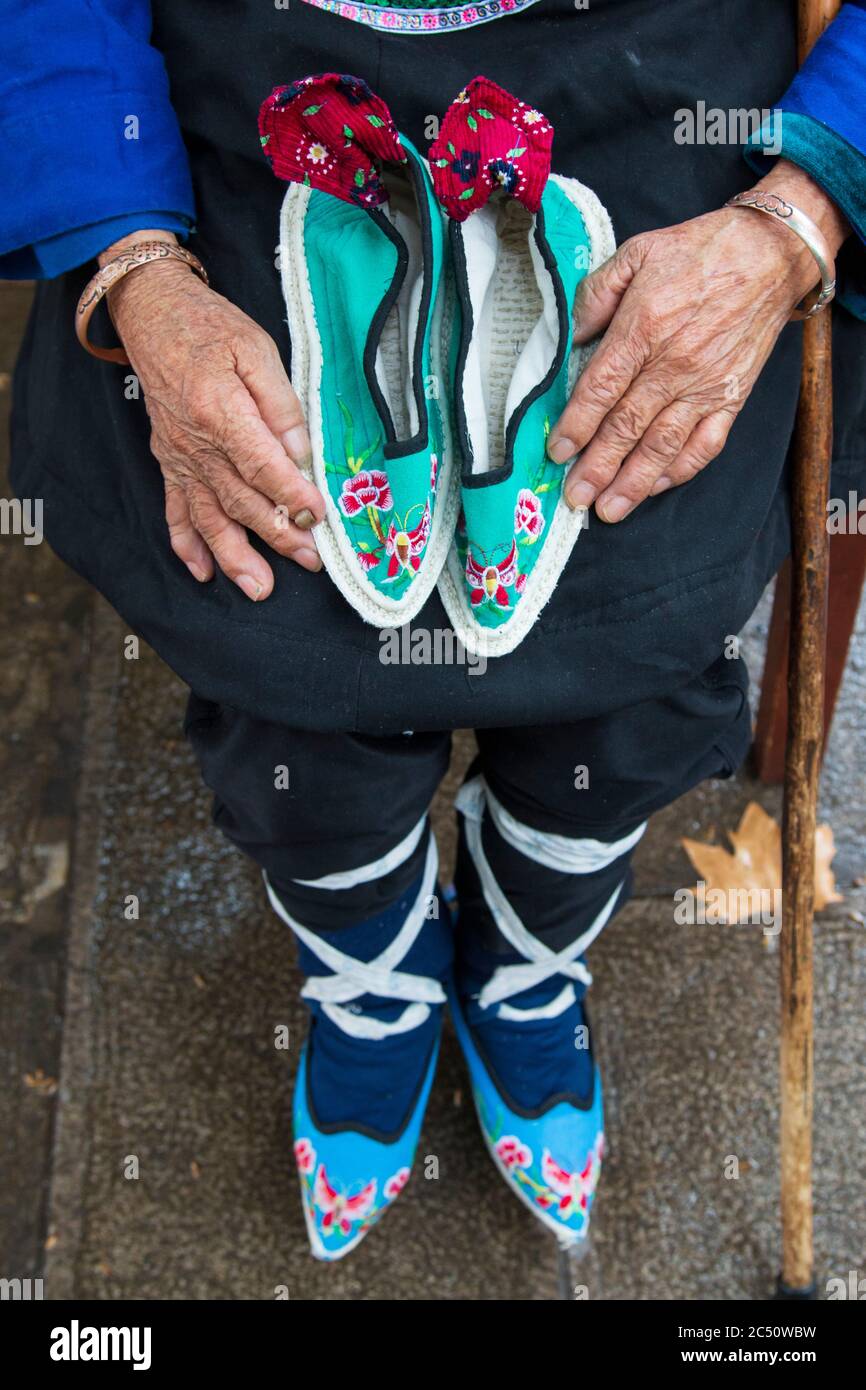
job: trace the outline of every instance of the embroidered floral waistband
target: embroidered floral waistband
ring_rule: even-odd
[[[482,0],[478,3],[447,5],[428,4],[423,0],[414,5],[395,6],[374,0],[364,5],[351,3],[347,0],[305,0],[305,2],[330,13],[379,29],[397,32],[425,34],[453,31],[494,20],[529,8],[536,0]]]

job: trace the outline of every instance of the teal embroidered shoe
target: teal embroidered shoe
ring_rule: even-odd
[[[566,470],[546,457],[546,439],[592,349],[571,352],[571,307],[580,279],[610,256],[615,247],[610,219],[596,196],[578,181],[549,174],[553,130],[546,118],[481,76],[470,82],[448,111],[430,155],[435,191],[448,217],[459,348],[452,364],[454,437],[460,470],[461,509],[454,542],[440,580],[440,594],[455,630],[469,650],[496,657],[514,649],[530,629],[553,590],[580,532],[586,513],[570,511],[561,494]]]
[[[332,579],[362,618],[381,627],[401,625],[417,614],[436,584],[453,533],[457,506],[440,360],[444,241],[442,221],[426,164],[410,142],[398,134],[387,107],[360,79],[327,73],[276,89],[262,106],[259,124],[264,151],[278,177],[289,180],[280,222],[280,262],[292,349],[292,380],[304,408],[312,442],[312,478],[326,499],[326,517],[316,531],[317,548]]]

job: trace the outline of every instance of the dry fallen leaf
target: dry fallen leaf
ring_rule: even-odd
[[[732,895],[758,891],[766,893],[782,889],[781,829],[775,820],[755,801],[747,806],[736,830],[727,832],[733,848],[733,854],[725,848],[683,838],[681,843],[692,864],[710,889],[731,893],[733,902],[742,901]],[[830,903],[844,901],[837,891],[831,864],[835,851],[832,829],[825,824],[817,827],[815,851],[815,911],[820,910]]]
[[[190,1164],[190,1169],[193,1179],[198,1180],[201,1175],[201,1168],[199,1164],[196,1160],[192,1160]]]
[[[45,1074],[42,1068],[37,1068],[34,1072],[25,1074],[24,1081],[26,1086],[42,1095],[50,1096],[56,1093],[58,1080]]]

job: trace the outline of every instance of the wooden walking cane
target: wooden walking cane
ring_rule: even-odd
[[[780,944],[781,998],[781,1039],[780,1062],[781,1110],[780,1143],[781,1173],[782,1265],[776,1296],[785,1299],[807,1299],[816,1297],[813,1263],[812,1198],[813,1022],[813,927],[817,798],[823,734],[824,683],[829,545],[826,522],[832,440],[831,314],[826,310],[804,323],[801,386],[795,431],[792,512],[792,586],[788,688],[789,705],[784,787],[783,836],[783,919]],[[839,0],[799,0],[798,35],[800,64],[840,8]]]

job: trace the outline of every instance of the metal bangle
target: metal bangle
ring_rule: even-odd
[[[208,278],[200,260],[185,248],[173,242],[150,240],[129,245],[107,262],[90,280],[82,293],[77,305],[75,319],[76,334],[80,343],[88,352],[102,360],[129,366],[129,360],[123,348],[103,348],[90,343],[88,336],[88,324],[95,308],[115,283],[129,273],[146,264],[172,259],[183,263],[207,285]]]
[[[821,311],[834,297],[836,288],[835,265],[825,238],[815,223],[803,212],[776,194],[760,191],[740,192],[728,200],[724,206],[750,208],[774,217],[781,221],[804,243],[815,259],[821,277],[820,286],[811,291],[792,312],[791,319],[807,319]]]

